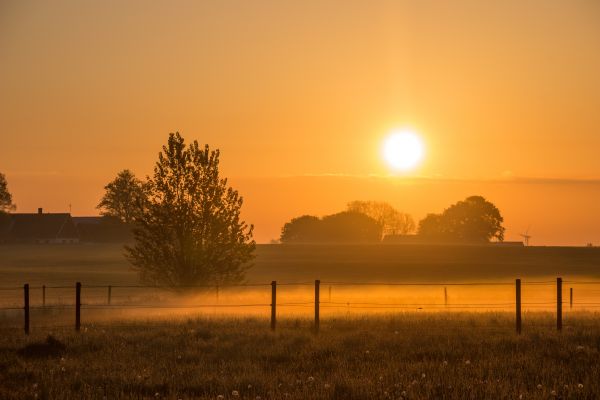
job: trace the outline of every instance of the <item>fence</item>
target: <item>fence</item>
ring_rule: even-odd
[[[0,310],[23,310],[23,327],[25,334],[30,334],[31,310],[74,309],[75,315],[74,329],[78,332],[81,328],[81,310],[106,309],[112,310],[138,308],[191,309],[209,307],[225,307],[229,308],[252,307],[270,307],[270,329],[277,330],[277,306],[292,307],[314,307],[314,332],[320,331],[321,309],[336,309],[383,310],[387,311],[400,310],[507,310],[514,307],[515,319],[514,317],[515,329],[519,335],[522,331],[522,308],[546,308],[555,306],[556,330],[561,331],[563,327],[563,307],[567,302],[563,300],[563,283],[570,283],[568,304],[571,311],[574,306],[589,309],[600,307],[600,302],[589,301],[574,302],[574,286],[600,285],[600,281],[564,281],[560,277],[553,281],[535,281],[523,282],[518,278],[514,282],[404,283],[343,282],[314,281],[314,299],[309,302],[277,302],[277,287],[298,286],[312,286],[313,282],[293,283],[278,283],[274,280],[269,284],[254,284],[226,285],[228,289],[244,287],[265,288],[270,287],[270,303],[245,303],[219,304],[219,293],[224,287],[204,285],[179,287],[181,289],[215,289],[217,303],[189,304],[114,304],[113,299],[113,289],[168,289],[160,286],[122,285],[109,285],[103,286],[95,285],[83,286],[79,281],[74,286],[48,286],[44,285],[35,287],[25,284],[22,288],[10,287],[0,287],[0,291],[10,291],[23,290],[23,307],[0,307]],[[332,287],[343,287],[350,288],[358,286],[370,288],[379,287],[397,288],[406,287],[443,287],[443,303],[411,303],[360,301],[332,301]],[[482,287],[486,289],[493,286],[514,287],[514,301],[487,303],[449,303],[448,287]],[[522,286],[555,286],[556,292],[555,301],[529,302],[522,302]],[[75,288],[75,304],[47,304],[46,300],[47,290],[63,290]],[[82,289],[106,290],[106,302],[102,304],[82,303]],[[31,290],[41,290],[41,305],[32,306],[30,295]],[[328,301],[323,301],[321,295],[321,284],[328,286]]]

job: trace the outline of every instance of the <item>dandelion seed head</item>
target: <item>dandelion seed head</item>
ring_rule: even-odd
[[[232,396],[234,397],[238,397],[239,396],[239,392],[237,390],[233,390],[232,392]]]
[[[426,378],[426,374],[424,373],[422,373],[421,378]]]
[[[582,383],[578,383],[577,387],[578,385],[578,389],[579,387],[580,389],[584,387],[584,385]]]
[[[310,383],[314,382],[315,378],[311,376],[310,375],[307,379],[308,382]]]

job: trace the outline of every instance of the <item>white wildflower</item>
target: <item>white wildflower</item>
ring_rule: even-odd
[[[309,383],[313,383],[315,379],[314,377],[310,376],[307,378],[307,380]]]
[[[466,365],[470,365],[471,364],[470,360],[466,360],[465,363]]]
[[[537,387],[537,389],[542,389],[542,385],[540,384],[538,384]]]
[[[424,373],[422,373],[421,378],[424,378],[422,379],[426,378],[426,374]]]
[[[237,390],[233,390],[232,392],[232,396],[234,397],[238,397],[239,396],[239,392]]]
[[[577,387],[578,385],[578,389],[579,387],[580,389],[584,387],[584,385],[582,383],[578,383]]]

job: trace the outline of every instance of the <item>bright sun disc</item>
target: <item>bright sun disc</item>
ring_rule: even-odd
[[[424,151],[423,143],[418,135],[411,131],[405,130],[400,131],[395,131],[386,138],[383,150],[385,159],[390,166],[397,170],[405,171],[414,168],[422,159]]]

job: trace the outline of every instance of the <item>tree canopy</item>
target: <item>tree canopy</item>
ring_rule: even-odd
[[[347,207],[348,211],[352,211],[362,213],[374,219],[381,225],[382,229],[383,235],[395,235],[399,234],[404,235],[411,233],[415,230],[415,223],[412,217],[408,214],[398,211],[388,203],[375,201],[357,201],[359,200],[348,203]]]
[[[5,175],[2,173],[0,173],[0,213],[8,213],[15,210],[17,206],[12,203],[12,196],[8,189],[8,184]]]
[[[326,216],[321,219],[317,217],[307,215],[293,219],[284,225],[280,239],[282,243],[347,243],[376,242],[380,240],[382,229],[380,224],[372,218],[362,213],[351,211],[345,211],[338,213]]]
[[[446,209],[442,214],[430,214],[420,221],[419,226],[418,234],[427,238],[439,240],[467,242],[488,242],[491,240],[503,241],[505,228],[501,225],[504,221],[498,208],[492,203],[488,201],[482,196],[470,196],[464,200],[460,201]]]
[[[126,169],[118,173],[114,180],[109,183],[105,186],[105,193],[97,207],[101,211],[101,215],[117,218],[123,222],[128,224],[132,223],[139,218],[143,210],[147,196],[145,183],[135,177],[135,176],[130,170]]]
[[[155,166],[153,176],[148,179],[147,188],[148,198],[134,229],[134,245],[126,247],[126,255],[145,283],[162,284],[176,287],[205,284],[221,284],[241,281],[254,255],[255,243],[252,237],[253,227],[239,218],[243,200],[237,191],[228,186],[227,180],[219,175],[219,150],[210,150],[208,144],[201,149],[196,141],[187,146],[179,133],[171,133],[168,139],[168,144],[163,147]]]

